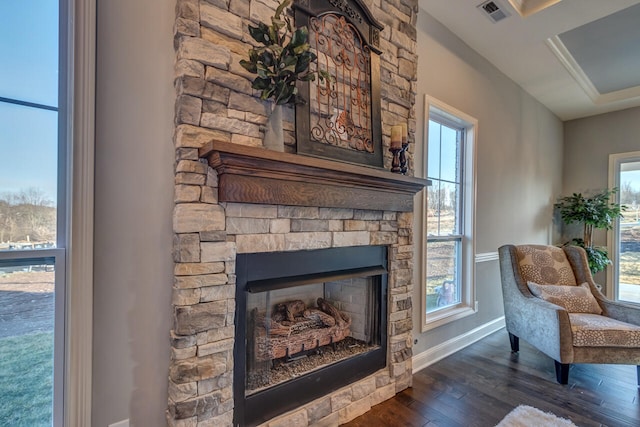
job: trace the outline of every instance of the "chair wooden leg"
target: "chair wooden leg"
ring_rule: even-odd
[[[556,378],[558,383],[561,384],[568,384],[569,369],[571,365],[569,364],[564,364],[554,360],[555,366]]]
[[[510,333],[509,334],[509,338],[512,352],[518,352],[519,350],[519,337],[516,336]]]

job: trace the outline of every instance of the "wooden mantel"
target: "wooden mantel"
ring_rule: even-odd
[[[200,148],[200,157],[207,158],[210,166],[218,171],[219,189],[219,201],[282,205],[309,206],[396,211],[413,211],[413,196],[428,184],[428,180],[396,174],[376,168],[356,165],[325,159],[286,153],[222,142],[213,141]]]

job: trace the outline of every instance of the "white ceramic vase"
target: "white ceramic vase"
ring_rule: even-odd
[[[275,151],[284,152],[284,137],[282,113],[283,106],[272,103],[272,110],[266,124],[265,135],[263,144],[265,148]]]

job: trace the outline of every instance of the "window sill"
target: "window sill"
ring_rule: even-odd
[[[433,313],[429,313],[424,316],[424,320],[422,326],[421,331],[424,332],[434,329],[448,323],[456,321],[478,312],[472,307],[464,305],[441,310]]]

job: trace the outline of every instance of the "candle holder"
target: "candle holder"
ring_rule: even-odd
[[[401,143],[401,151],[399,154],[400,169],[402,174],[406,174],[408,170],[406,154],[407,149],[408,145],[408,123],[404,122],[400,124],[402,132]]]
[[[391,147],[389,150],[392,154],[393,156],[392,161],[391,172],[394,173],[401,173],[402,171],[400,164],[400,158],[399,158],[401,151],[402,153],[402,148]]]
[[[406,154],[406,151],[408,147],[408,142],[403,141],[402,146],[400,150],[399,157],[399,162],[400,170],[402,174],[406,174],[408,170]]]

